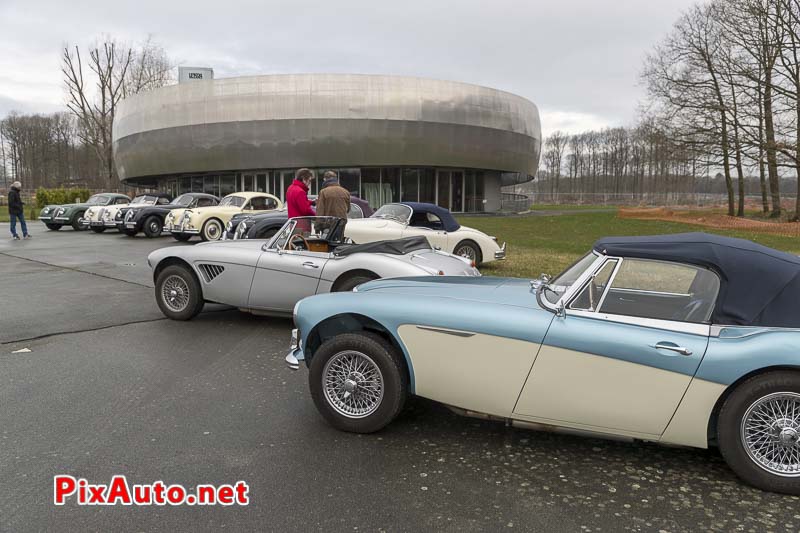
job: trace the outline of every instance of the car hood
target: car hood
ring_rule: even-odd
[[[458,299],[478,303],[491,303],[536,309],[540,309],[537,300],[535,290],[531,288],[530,280],[515,278],[503,278],[486,276],[478,277],[464,277],[433,276],[427,277],[381,279],[363,284],[358,287],[358,293],[400,293],[404,295],[415,294],[428,298],[433,297]]]

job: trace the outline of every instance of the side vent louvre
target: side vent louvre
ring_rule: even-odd
[[[212,281],[224,271],[224,267],[220,265],[208,264],[200,264],[199,269],[203,276],[205,281],[209,283]]]

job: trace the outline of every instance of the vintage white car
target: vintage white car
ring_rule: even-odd
[[[117,229],[117,214],[120,210],[132,208],[138,208],[156,205],[167,205],[171,200],[170,194],[162,193],[148,193],[136,196],[129,204],[91,207],[86,212],[83,219],[84,228],[88,227],[93,231],[97,233],[101,233],[108,229]]]
[[[406,202],[386,204],[368,218],[348,221],[345,235],[356,243],[360,243],[422,235],[435,247],[444,251],[470,259],[478,265],[506,258],[506,244],[498,245],[496,238],[474,229],[459,224],[448,210],[432,204]]]
[[[176,209],[171,211],[165,219],[164,231],[170,232],[175,239],[181,241],[186,241],[195,235],[199,235],[203,241],[215,241],[221,239],[226,225],[235,214],[246,213],[256,214],[276,210],[283,207],[283,202],[272,194],[253,192],[237,192],[224,197],[218,205],[191,209]]]

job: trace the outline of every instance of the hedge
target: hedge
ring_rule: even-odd
[[[85,188],[72,188],[68,189],[62,188],[47,189],[43,188],[38,188],[35,195],[37,208],[41,209],[47,205],[57,204],[56,205],[76,203],[76,199],[78,199],[78,203],[87,201],[91,194],[90,190]]]

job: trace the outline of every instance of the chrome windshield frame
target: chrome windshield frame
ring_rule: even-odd
[[[595,259],[589,266],[561,296],[555,303],[551,303],[544,295],[545,288],[547,284],[543,283],[539,285],[536,292],[537,300],[541,307],[558,315],[561,311],[577,292],[582,289],[587,280],[600,269],[607,259],[612,257],[600,253],[593,249],[591,253],[596,255]]]

